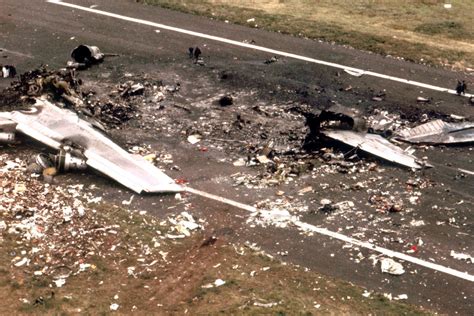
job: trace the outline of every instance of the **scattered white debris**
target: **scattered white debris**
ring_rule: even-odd
[[[298,191],[298,195],[304,195],[306,193],[313,192],[313,190],[312,186],[307,186],[309,187],[306,187]]]
[[[278,305],[279,303],[277,302],[263,303],[257,301],[252,304],[255,306],[267,308],[270,308]]]
[[[216,279],[213,283],[209,283],[202,286],[200,287],[206,289],[210,288],[217,287],[224,285],[226,282],[224,280],[220,279]]]
[[[404,300],[408,299],[408,295],[406,294],[401,294],[393,298],[396,300]]]
[[[389,300],[391,301],[392,299],[392,294],[390,293],[383,293],[383,296]]]
[[[24,258],[21,258],[23,259],[19,261],[14,264],[16,267],[20,267],[28,263],[29,262],[29,258],[28,260],[25,256]]]
[[[273,162],[265,155],[260,155],[255,158],[262,164],[267,164],[271,162]]]
[[[195,134],[193,135],[189,135],[187,139],[189,143],[194,144],[195,144],[201,141],[201,135]]]
[[[201,225],[196,222],[192,215],[184,211],[174,218],[168,218],[168,220],[173,226],[172,230],[180,235],[167,234],[168,239],[175,239],[188,237],[191,235],[191,231],[195,230],[199,228],[202,228]]]
[[[430,101],[430,99],[422,97],[417,97],[417,102],[422,103],[426,103]]]
[[[218,287],[224,285],[226,282],[224,280],[220,279],[216,279],[214,283],[215,287]]]
[[[332,204],[332,201],[328,199],[322,199],[320,202],[321,205],[323,206]]]
[[[131,205],[132,202],[134,198],[134,196],[133,194],[128,201],[126,200],[124,200],[122,201],[122,205]]]
[[[422,220],[416,220],[414,219],[410,221],[410,225],[416,227],[424,226],[425,224],[426,223]]]
[[[453,250],[452,249],[450,255],[455,259],[459,260],[463,260],[470,261],[472,263],[474,263],[474,257],[468,254],[462,253],[458,253]]]
[[[405,273],[405,271],[402,265],[402,264],[399,263],[390,258],[383,258],[380,260],[381,264],[381,272],[384,273],[388,273],[394,275],[401,275]]]
[[[110,306],[110,310],[114,311],[118,310],[119,306],[117,303],[112,303]]]
[[[66,221],[66,223],[71,221],[72,217],[72,208],[69,206],[67,206],[63,208],[63,217],[65,223]]]
[[[246,164],[245,160],[243,158],[239,158],[239,159],[233,162],[233,165],[238,167],[243,166],[247,165]]]
[[[80,263],[79,266],[79,272],[83,272],[90,268],[92,265],[88,263]]]
[[[53,280],[53,281],[58,288],[62,287],[66,282],[65,278],[60,278]]]
[[[281,228],[289,227],[287,226],[296,220],[287,210],[279,209],[274,209],[269,211],[267,210],[261,210],[251,214],[251,215],[247,221],[248,223],[253,222],[265,227],[265,226],[272,225]]]
[[[453,114],[450,114],[450,117],[453,119],[461,121],[465,119],[465,118],[466,117]]]

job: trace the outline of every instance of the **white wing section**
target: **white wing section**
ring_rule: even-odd
[[[38,99],[31,111],[15,111],[7,113],[0,113],[0,116],[17,123],[16,130],[58,150],[65,141],[70,141],[84,150],[84,155],[87,159],[87,164],[91,167],[108,176],[130,189],[138,193],[147,192],[177,192],[182,191],[182,187],[178,185],[169,177],[157,168],[139,156],[132,155],[124,150],[103,134],[97,130],[89,123],[81,119],[74,113],[68,110],[57,107],[45,99]]]

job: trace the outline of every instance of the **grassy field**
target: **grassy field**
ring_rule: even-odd
[[[474,31],[473,22],[474,2],[466,0],[443,1],[439,0],[363,0],[343,1],[321,0],[155,0],[141,0],[142,2],[185,12],[207,16],[235,23],[298,36],[338,43],[381,54],[404,58],[411,61],[461,69],[474,68]],[[450,3],[452,8],[445,8],[444,3]]]

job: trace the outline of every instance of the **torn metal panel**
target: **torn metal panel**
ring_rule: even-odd
[[[384,138],[379,135],[373,134],[367,134],[359,133],[347,130],[326,130],[320,132],[330,138],[360,149],[388,161],[408,167],[418,169],[422,168],[421,164],[417,162],[417,158],[405,152],[400,148],[392,144]]]
[[[450,144],[474,142],[474,123],[470,122],[448,123],[438,119],[418,126],[414,128],[400,131],[397,135],[398,139],[412,143],[441,144]]]
[[[82,150],[89,166],[114,179],[121,184],[138,193],[145,192],[175,192],[182,191],[182,187],[178,185],[170,178],[140,156],[132,155],[124,150],[96,129],[89,123],[81,119],[73,112],[57,107],[45,99],[37,99],[35,104],[30,111],[16,111],[5,113],[0,113],[0,117],[9,119],[17,123],[16,129],[21,132],[51,147],[59,150],[66,144],[71,143]]]

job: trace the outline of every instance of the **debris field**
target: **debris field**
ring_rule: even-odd
[[[2,240],[14,240],[17,246],[10,259],[16,280],[45,276],[54,287],[67,287],[69,277],[100,268],[88,260],[97,256],[114,258],[117,251],[137,259],[126,268],[128,276],[133,278],[167,264],[167,245],[187,238],[207,225],[218,227],[219,223],[209,223],[222,216],[205,213],[210,206],[200,208],[203,199],[185,191],[186,187],[197,188],[251,205],[257,211],[238,215],[245,220],[231,220],[237,243],[249,240],[263,246],[273,245],[272,256],[285,260],[292,255],[291,243],[278,243],[256,236],[261,229],[292,230],[302,238],[312,238],[315,232],[302,229],[297,223],[306,223],[325,228],[399,252],[435,261],[469,273],[472,262],[472,197],[468,192],[473,188],[472,149],[474,127],[471,116],[455,115],[445,108],[423,110],[423,104],[433,102],[422,97],[412,100],[413,107],[382,106],[390,93],[371,91],[365,102],[343,104],[340,99],[321,102],[326,90],[322,87],[294,89],[279,86],[269,98],[256,88],[233,85],[240,75],[233,70],[218,70],[197,46],[182,53],[184,66],[178,70],[165,69],[162,73],[150,73],[140,69],[110,69],[106,65],[121,57],[116,54],[104,54],[95,46],[79,45],[70,56],[74,59],[61,69],[53,70],[45,66],[19,74],[10,66],[3,69],[3,77],[13,77],[10,87],[0,92],[0,204]],[[390,283],[391,278],[406,278],[419,273],[418,266],[347,244],[337,249],[355,265],[364,264],[370,276]],[[121,225],[111,225],[101,212],[126,214],[124,220],[148,213],[140,227],[146,230],[148,220],[162,228],[146,243],[138,237],[126,245],[115,242],[118,234],[128,234]],[[259,67],[279,67],[284,58],[269,57]],[[145,192],[172,192],[157,204]],[[218,278],[202,286],[207,289],[223,286],[227,281]],[[352,85],[334,90],[342,94],[353,94],[356,88]],[[408,295],[401,293],[386,293],[387,298],[407,299]],[[455,236],[456,244],[442,244],[444,236]],[[25,304],[44,304],[44,297],[37,302],[25,297]],[[121,304],[111,300],[110,311],[118,310]],[[72,117],[64,126],[55,117]],[[307,257],[293,261],[304,266]],[[161,206],[168,211],[162,214],[156,208]],[[269,308],[277,305],[257,302]]]

